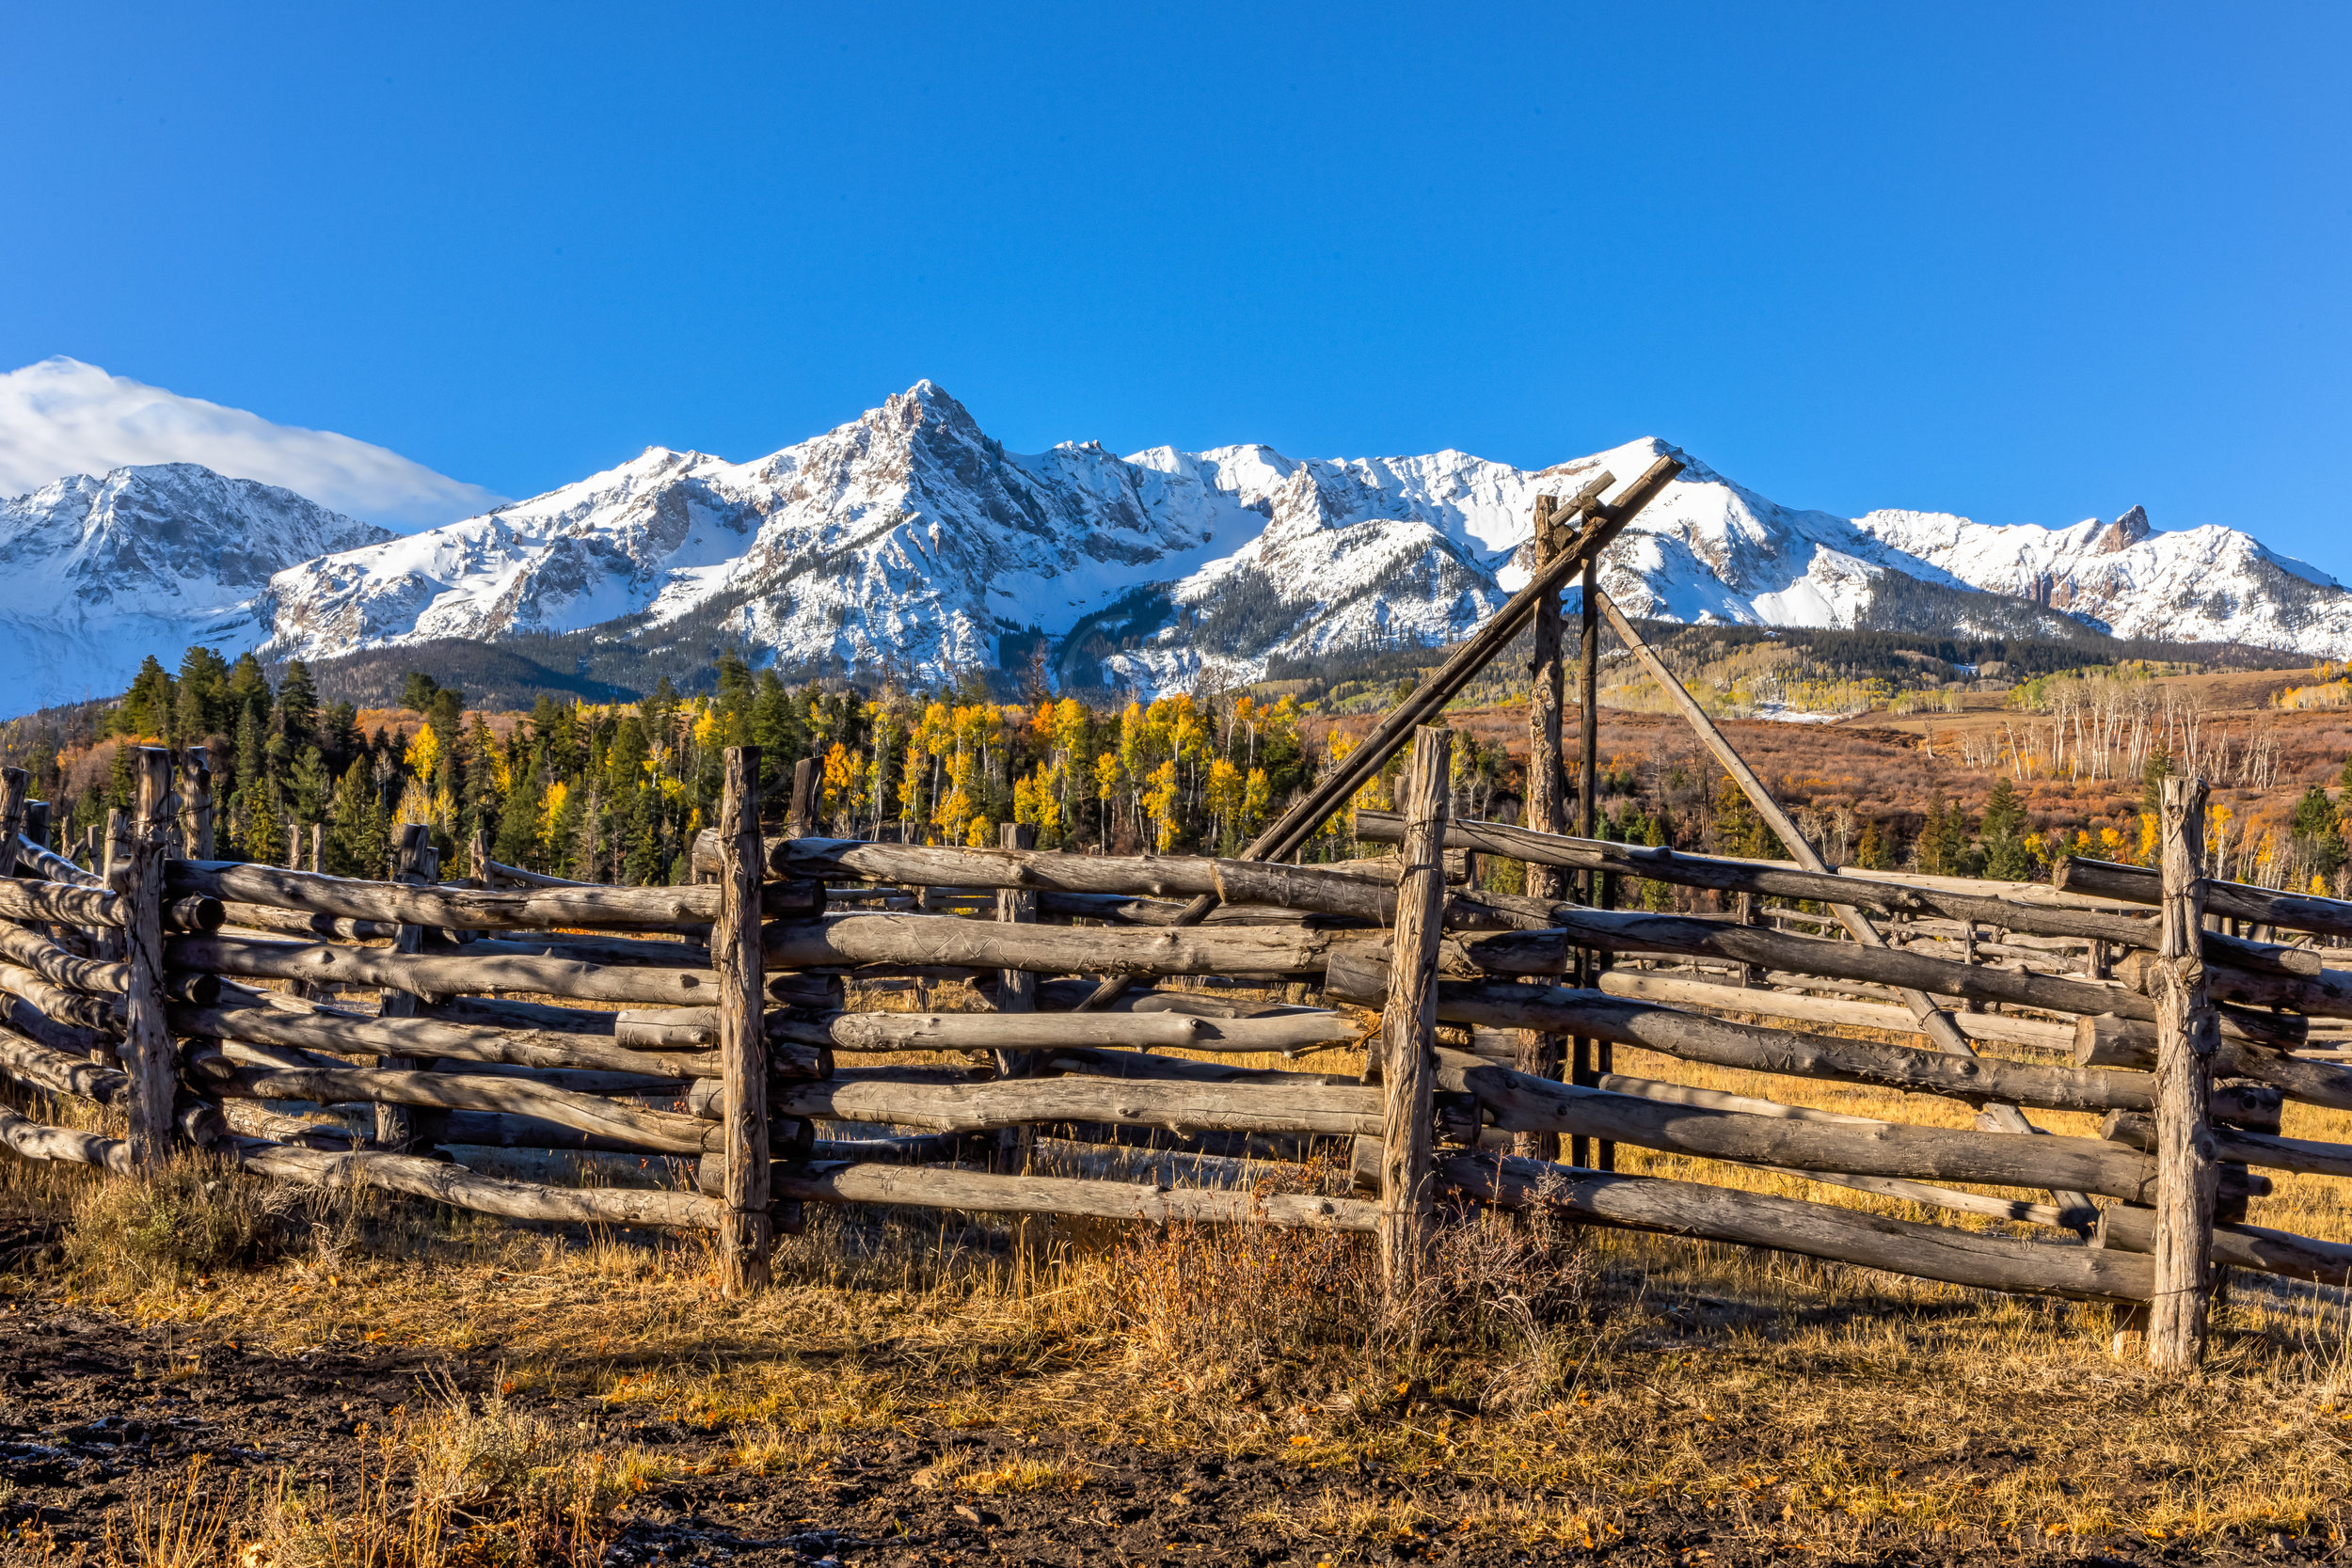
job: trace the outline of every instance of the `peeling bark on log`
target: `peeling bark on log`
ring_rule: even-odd
[[[964,1051],[1053,1051],[1076,1046],[1141,1050],[1178,1049],[1229,1053],[1288,1053],[1360,1042],[1362,1028],[1334,1013],[1308,1013],[1266,1019],[1214,1020],[1170,1013],[1117,1013],[947,1014],[847,1012],[817,1015],[787,1012],[769,1015],[770,1039],[788,1039],[845,1052]]]

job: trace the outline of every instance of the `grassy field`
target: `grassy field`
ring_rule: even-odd
[[[823,1212],[778,1247],[776,1290],[748,1304],[719,1300],[712,1257],[699,1239],[531,1231],[380,1197],[293,1200],[227,1173],[192,1170],[153,1196],[75,1170],[0,1163],[0,1204],[20,1236],[56,1235],[63,1253],[21,1247],[0,1314],[0,1561],[390,1565],[725,1560],[781,1563],[1520,1561],[1598,1555],[1631,1561],[2101,1555],[2167,1560],[2341,1551],[2352,1380],[2341,1293],[2239,1275],[2229,1286],[2214,1365],[2195,1386],[2166,1386],[2110,1355],[2108,1307],[1994,1296],[1733,1247],[1455,1215],[1431,1289],[1398,1309],[1380,1305],[1362,1242],[1248,1227],[1158,1232],[1007,1223],[911,1211]],[[1620,1050],[1617,1070],[1893,1119],[1967,1126],[1966,1107],[1916,1096],[1727,1072]],[[1624,1167],[1963,1224],[1845,1189],[1627,1148]],[[2338,1182],[2286,1176],[2254,1220],[2352,1241]],[[2291,1106],[2289,1134],[2352,1141],[2345,1117]],[[1340,1171],[1267,1166],[1263,1180],[1338,1184]],[[1358,1056],[1335,1051],[1290,1066],[1354,1071]],[[2052,1131],[2088,1132],[2090,1118],[2049,1116]]]

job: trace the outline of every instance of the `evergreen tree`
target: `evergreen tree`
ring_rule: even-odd
[[[333,875],[382,879],[389,876],[390,853],[389,816],[382,803],[368,759],[356,757],[334,788],[326,846],[326,871]]]
[[[278,693],[274,731],[284,741],[288,757],[297,754],[303,747],[316,742],[317,694],[306,663],[296,658],[288,662]]]

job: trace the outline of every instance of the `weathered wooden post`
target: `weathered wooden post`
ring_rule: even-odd
[[[1597,822],[1597,684],[1600,626],[1596,557],[1587,556],[1582,567],[1580,628],[1580,770],[1577,817],[1579,836],[1595,838]],[[1580,1037],[1575,1043],[1578,1083],[1591,1085],[1613,1065],[1611,1043]],[[1578,951],[1575,970],[1578,986],[1597,989],[1606,959],[1598,951],[1588,948]],[[1607,889],[1607,874],[1590,869],[1582,873],[1581,899],[1588,907],[1600,908]],[[1607,1140],[1594,1141],[1594,1165],[1603,1170],[1614,1170],[1615,1146]]]
[[[756,1293],[768,1286],[772,1240],[764,1011],[764,965],[759,919],[764,857],[759,816],[759,747],[727,748],[720,828],[722,903],[711,943],[718,978],[725,1211],[720,1233],[722,1285],[730,1299]]]
[[[1383,1018],[1383,1139],[1379,1230],[1384,1291],[1392,1304],[1412,1289],[1423,1265],[1434,1210],[1434,1108],[1437,969],[1446,890],[1442,858],[1453,736],[1448,728],[1418,727],[1399,804],[1407,820],[1401,853],[1390,988]]]
[[[2156,1135],[2157,1185],[2154,1294],[2150,1309],[2149,1355],[2153,1370],[2173,1375],[2192,1372],[2201,1366],[2207,1339],[2212,1237],[2218,1181],[2216,1141],[2209,1122],[2212,1062],[2218,1045],[2217,1018],[2208,999],[2201,951],[2206,902],[2202,826],[2207,786],[2201,778],[2164,778],[2160,804],[2162,836],[2158,958],[2151,972],[2158,1035]]]
[[[1524,822],[1534,832],[1564,832],[1562,749],[1563,730],[1563,616],[1557,593],[1539,598],[1532,612],[1531,697]],[[1515,1065],[1518,1070],[1551,1080],[1561,1078],[1568,1043],[1563,1036],[1524,1029],[1518,1037]],[[1548,564],[1565,545],[1556,498],[1540,495],[1534,501],[1533,540],[1534,570]],[[1524,892],[1531,896],[1557,899],[1563,892],[1564,873],[1555,867],[1527,861],[1524,864]],[[1522,1157],[1549,1161],[1558,1159],[1561,1139],[1555,1132],[1515,1133],[1515,1152]]]
[[[481,887],[486,889],[491,885],[489,868],[489,835],[487,828],[477,824],[470,837],[469,846],[469,874]]]
[[[428,873],[433,855],[427,825],[413,823],[403,825],[394,856],[393,882],[404,885],[421,885],[431,879]],[[389,1152],[406,1152],[415,1140],[414,1115],[405,1105],[379,1103],[374,1106],[374,1132],[371,1147]],[[414,1018],[420,1013],[419,998],[407,991],[388,988],[380,990],[379,1015],[386,1018]],[[397,927],[394,951],[413,955],[421,951],[422,927],[404,923]],[[379,1062],[384,1070],[416,1070],[421,1064],[415,1057],[387,1056]]]
[[[1000,1013],[1034,1013],[1037,975],[1025,970],[1000,970],[995,1005]],[[1025,1124],[1000,1132],[992,1164],[1002,1174],[1021,1174],[1027,1166],[1034,1136],[1034,1129]],[[1009,888],[997,890],[997,921],[1017,924],[1035,924],[1038,901],[1034,891]],[[995,1057],[999,1078],[1015,1079],[1034,1077],[1040,1057],[1033,1052],[998,1051]],[[1025,1273],[1036,1252],[1036,1228],[1031,1216],[1023,1215],[1015,1224],[1013,1255]],[[1000,846],[1007,850],[1025,851],[1035,848],[1036,830],[1031,824],[1007,823],[1000,828]]]
[[[183,785],[184,841],[190,857],[208,861],[216,858],[215,809],[212,788],[212,776],[207,747],[197,746],[186,749],[183,769]]]
[[[0,768],[0,876],[12,874],[19,859],[19,838],[24,832],[28,804],[29,774],[22,768]]]
[[[22,832],[24,838],[43,848],[51,848],[50,837],[52,826],[50,802],[34,799],[26,802],[25,818]]]
[[[812,835],[816,830],[821,778],[821,766],[816,758],[804,757],[796,762],[787,814],[787,836],[803,837]]]
[[[309,868],[313,874],[324,873],[324,860],[323,849],[325,830],[323,823],[313,823],[310,830],[309,858]],[[370,867],[362,870],[373,870]]]
[[[165,837],[170,814],[171,760],[167,750],[141,747],[135,756],[137,794],[135,826],[127,833],[121,862],[109,869],[126,918],[121,933],[127,968],[125,1067],[130,1079],[129,1144],[134,1167],[151,1174],[169,1160],[173,1136],[177,1074],[172,1039],[166,1022],[161,917],[164,884]]]

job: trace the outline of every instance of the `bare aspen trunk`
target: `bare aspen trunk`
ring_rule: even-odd
[[[766,1060],[763,1017],[764,959],[758,925],[763,858],[759,821],[759,747],[727,748],[720,828],[725,861],[721,882],[723,899],[711,943],[718,980],[725,1168],[724,1212],[720,1232],[723,1290],[733,1299],[757,1293],[768,1286],[772,1236]]]
[[[2156,1139],[2155,1293],[2151,1305],[2148,1346],[2152,1368],[2163,1373],[2186,1374],[2201,1367],[2207,1338],[2213,1227],[2218,1179],[2215,1136],[2209,1121],[2212,1064],[2219,1044],[2217,1019],[2208,1001],[2200,950],[2205,911],[2202,831],[2206,786],[2201,779],[2166,778],[2162,783],[2160,948],[2153,975],[2158,1032]]]
[[[1400,802],[1409,820],[1403,850],[1391,983],[1383,1019],[1383,1141],[1380,1231],[1383,1282],[1390,1301],[1398,1300],[1415,1285],[1424,1259],[1434,1207],[1434,1110],[1437,969],[1445,890],[1442,857],[1453,736],[1448,728],[1419,728]]]

